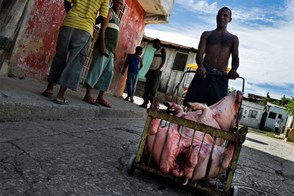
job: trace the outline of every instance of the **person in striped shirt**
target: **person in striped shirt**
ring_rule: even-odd
[[[76,91],[78,87],[80,79],[82,68],[86,58],[92,39],[95,24],[100,23],[108,16],[109,4],[109,0],[64,0],[65,9],[67,13],[60,29],[57,42],[56,51],[50,70],[47,88],[42,94],[43,96],[50,97],[53,95],[53,88],[55,83],[59,83],[60,87],[59,91],[53,101],[54,103],[61,104],[67,104],[68,100],[64,96],[67,88]],[[99,17],[97,18],[98,13]]]

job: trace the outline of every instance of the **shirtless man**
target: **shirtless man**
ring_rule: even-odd
[[[227,95],[228,89],[228,79],[235,79],[239,76],[237,72],[239,65],[239,58],[238,51],[239,41],[237,36],[232,34],[227,31],[227,27],[228,23],[232,21],[232,12],[228,7],[224,7],[219,10],[216,18],[217,24],[217,28],[212,31],[206,31],[202,33],[199,44],[196,59],[196,63],[198,64],[198,68],[194,77],[190,85],[186,96],[184,102],[184,106],[189,102],[194,102],[205,103],[209,106],[214,104]],[[229,59],[232,54],[231,70],[227,75],[227,71],[229,60]],[[213,74],[206,74],[211,73]]]

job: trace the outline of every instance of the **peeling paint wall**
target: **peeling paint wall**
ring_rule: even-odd
[[[122,96],[125,87],[126,75],[122,76],[120,73],[125,61],[127,54],[134,52],[136,46],[140,45],[144,33],[145,27],[144,18],[146,13],[136,0],[126,0],[126,8],[122,17],[120,28],[120,40],[116,52],[116,59],[114,69],[114,76],[110,88],[110,93],[116,96]]]
[[[29,3],[27,10],[27,14],[22,26],[14,48],[10,66],[13,70],[14,74],[19,75],[27,75],[34,78],[41,79],[48,74],[55,52],[56,43],[58,35],[60,25],[62,24],[65,13],[63,4],[64,0],[34,0]]]

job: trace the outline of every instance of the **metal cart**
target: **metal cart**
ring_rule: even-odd
[[[151,160],[151,155],[147,153],[147,144],[148,132],[153,118],[160,119],[159,128],[162,124],[164,126],[168,126],[168,132],[171,124],[177,124],[181,126],[190,128],[194,130],[191,146],[192,144],[193,146],[194,134],[199,131],[208,134],[214,138],[214,142],[212,144],[212,148],[214,148],[216,138],[222,138],[228,142],[233,142],[235,149],[229,166],[226,172],[225,179],[220,186],[219,181],[218,184],[209,183],[207,178],[210,168],[209,162],[208,164],[208,168],[206,171],[205,179],[197,181],[189,180],[186,184],[200,190],[208,192],[213,194],[224,195],[234,195],[234,187],[232,187],[232,182],[234,174],[236,168],[242,145],[245,140],[248,129],[247,127],[238,128],[238,122],[236,122],[237,127],[235,128],[234,132],[229,132],[218,129],[190,120],[182,118],[172,115],[166,111],[162,110],[156,111],[157,110],[147,109],[147,117],[141,139],[138,149],[137,154],[131,157],[127,166],[127,170],[129,174],[133,173],[135,169],[138,169],[153,173],[171,180],[181,183],[185,183],[185,178],[180,177],[176,177],[168,173],[164,173],[154,166]],[[244,78],[240,78],[243,79],[243,84],[242,91],[244,91]],[[210,155],[209,160],[211,160],[212,154],[211,152]]]

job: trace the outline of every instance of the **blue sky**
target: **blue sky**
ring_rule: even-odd
[[[147,25],[145,32],[147,36],[158,38],[162,40],[197,48],[200,36],[203,31],[211,30],[215,29],[216,25],[215,17],[218,9],[224,6],[228,6],[233,12],[232,21],[228,26],[228,31],[238,36],[240,43],[239,49],[240,61],[240,65],[238,71],[241,76],[245,78],[245,93],[253,93],[265,97],[268,91],[271,97],[279,99],[284,95],[287,97],[294,97],[294,14],[294,0],[224,0],[220,1],[200,0],[175,0],[173,11],[167,24],[157,24]],[[230,81],[230,86],[236,89],[240,89],[241,85],[241,80]]]

